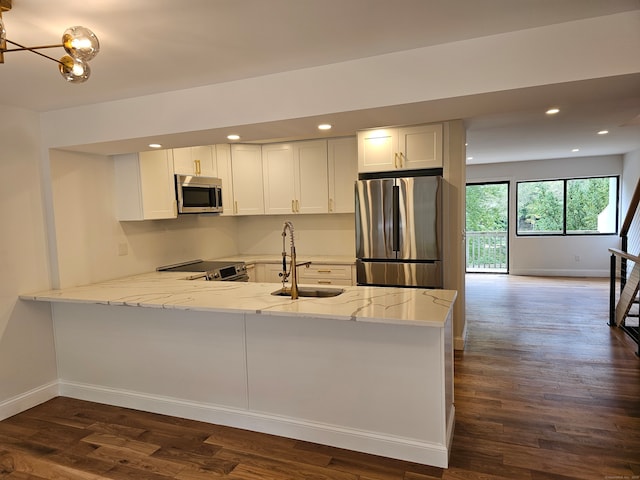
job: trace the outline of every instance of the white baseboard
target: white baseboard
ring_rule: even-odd
[[[467,333],[467,324],[465,320],[464,328],[460,336],[458,336],[454,337],[454,341],[453,344],[454,350],[458,350],[463,351],[465,348]]]
[[[546,276],[551,277],[555,276],[564,277],[609,277],[609,270],[592,269],[594,270],[578,269],[573,270],[571,269],[511,269],[509,273],[510,275],[531,276]]]
[[[59,395],[59,381],[55,381],[41,386],[19,395],[0,402],[0,421],[22,412],[47,401]]]
[[[96,402],[223,425],[291,438],[404,460],[446,468],[448,464],[448,448],[453,432],[453,414],[447,429],[448,438],[445,444],[436,444],[417,440],[342,427],[288,417],[211,404],[195,402],[174,398],[108,388],[92,385],[60,381],[60,395]]]

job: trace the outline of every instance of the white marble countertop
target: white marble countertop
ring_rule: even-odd
[[[356,261],[356,258],[352,256],[338,256],[307,255],[297,254],[297,262],[300,263],[309,261],[313,264],[349,265],[354,265]],[[218,258],[215,260],[236,261],[243,261],[248,264],[253,263],[281,263],[282,259],[281,255],[275,254],[244,254]]]
[[[443,327],[457,295],[457,291],[447,290],[381,287],[345,286],[342,295],[329,298],[300,298],[295,300],[270,294],[282,285],[272,283],[218,282],[184,279],[189,275],[184,272],[152,272],[94,284],[21,295],[22,300],[118,305],[185,310],[236,313],[253,313],[272,315],[321,318],[404,325]]]

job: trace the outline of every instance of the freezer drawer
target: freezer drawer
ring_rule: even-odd
[[[442,265],[440,261],[424,263],[384,262],[377,261],[373,262],[358,259],[356,263],[357,277],[357,285],[363,285],[386,286],[397,286],[439,288],[443,288],[442,271]]]

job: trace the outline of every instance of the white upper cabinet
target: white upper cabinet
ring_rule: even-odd
[[[215,147],[215,153],[217,172],[217,176],[222,180],[222,191],[223,211],[221,215],[225,216],[234,215],[234,207],[233,184],[231,158],[231,148],[229,144],[217,144]]]
[[[355,212],[354,186],[357,176],[357,141],[355,137],[347,137],[349,138],[331,139],[328,140],[329,208],[329,213],[351,213]]]
[[[263,178],[265,198],[265,213],[270,214],[284,214],[295,213],[294,168],[293,147],[287,143],[285,144],[271,144],[262,146]]]
[[[442,150],[443,146],[442,125],[437,124],[407,127],[370,130],[358,132],[358,171],[363,172],[370,172],[434,168],[441,168],[443,164]]]
[[[218,177],[215,155],[215,147],[206,145],[208,146],[197,146],[173,149],[173,158],[175,174],[203,176],[208,177]]]
[[[261,146],[257,145],[235,144],[231,146],[231,159],[233,194],[233,213],[237,215],[253,215],[264,214],[263,176],[262,169]]]
[[[118,220],[145,220],[177,218],[172,152],[168,150],[151,151],[114,156],[116,188],[117,214]]]
[[[328,205],[327,140],[317,140],[291,143],[263,145],[263,162],[265,205],[265,214],[314,213],[328,213]]]
[[[294,184],[296,213],[328,213],[328,173],[327,140],[312,141],[298,142],[293,143],[294,155]]]

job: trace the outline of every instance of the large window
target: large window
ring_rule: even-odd
[[[517,182],[517,235],[576,235],[613,234],[617,233],[618,202],[618,176],[541,181]]]

